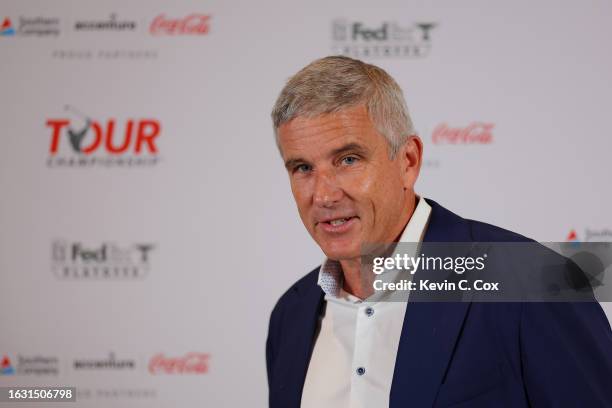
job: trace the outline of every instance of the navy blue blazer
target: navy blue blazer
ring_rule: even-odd
[[[409,302],[405,314],[390,393],[390,408],[447,407],[612,407],[612,334],[607,318],[597,302],[547,303]],[[295,283],[280,299],[271,314],[266,350],[270,408],[299,407],[321,308],[324,302],[323,292],[317,284],[318,267]],[[429,199],[432,210],[424,242],[503,242],[528,241],[525,237],[488,224],[462,218]]]

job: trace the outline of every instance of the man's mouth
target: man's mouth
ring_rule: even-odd
[[[350,220],[351,218],[355,218],[353,217],[345,217],[347,218],[343,218],[335,219],[327,222],[333,226],[338,226],[343,224]]]
[[[348,217],[336,218],[319,221],[318,225],[322,228],[322,230],[328,233],[332,233],[337,234],[346,232],[353,227],[352,226],[358,218],[357,216],[350,216]]]

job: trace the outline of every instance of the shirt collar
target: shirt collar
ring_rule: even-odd
[[[345,298],[353,296],[342,290],[343,282],[343,276],[341,264],[335,260],[325,258],[320,269],[318,279],[318,284],[322,289],[326,295],[336,298],[340,297]],[[424,236],[431,211],[431,206],[423,199],[417,195],[418,203],[409,221],[404,229],[400,238],[399,242],[421,242]]]

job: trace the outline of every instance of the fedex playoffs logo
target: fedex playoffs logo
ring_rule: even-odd
[[[161,132],[161,125],[158,120],[149,118],[135,119],[131,118],[120,120],[115,118],[95,119],[81,113],[73,107],[66,106],[66,111],[70,113],[71,118],[48,118],[45,124],[49,134],[49,157],[46,164],[51,167],[84,167],[100,165],[105,166],[148,166],[156,164],[158,160],[158,149],[157,142]]]

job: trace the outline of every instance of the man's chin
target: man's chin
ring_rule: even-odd
[[[337,261],[345,261],[359,259],[361,256],[359,249],[351,248],[322,248],[327,258]]]

